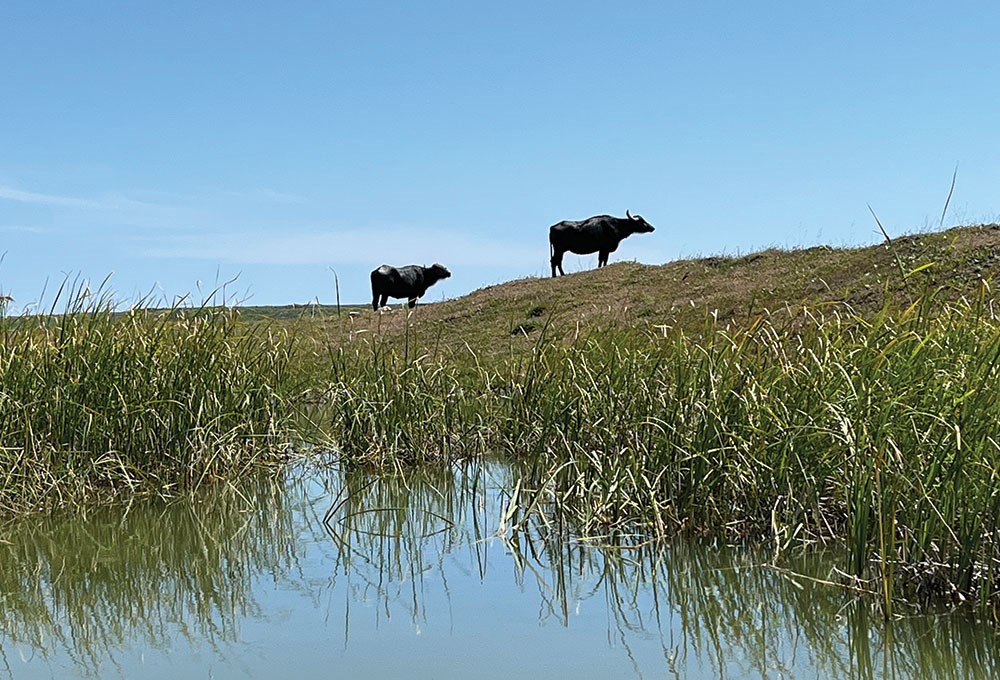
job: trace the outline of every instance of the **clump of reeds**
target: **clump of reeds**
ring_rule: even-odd
[[[793,316],[765,316],[738,330],[712,327],[693,337],[676,330],[658,338],[623,332],[591,335],[568,344],[541,340],[531,354],[485,365],[472,353],[464,365],[425,357],[405,358],[376,346],[336,351],[332,378],[333,436],[348,459],[369,464],[502,453],[521,461],[524,478],[517,491],[524,509],[556,505],[585,533],[597,536],[623,526],[638,526],[655,537],[688,532],[768,539],[776,553],[811,540],[840,539],[848,546],[847,574],[879,592],[889,609],[894,597],[977,599],[984,606],[998,601],[1000,489],[1000,404],[995,387],[1000,369],[1000,328],[985,285],[978,299],[946,303],[929,293],[907,309],[887,307],[873,318],[855,315],[846,307],[807,311]]]
[[[235,313],[226,308],[175,308],[157,311],[142,304],[120,311],[107,292],[90,293],[82,284],[60,291],[65,310],[43,314],[4,318],[0,327],[0,500],[0,511],[12,512],[42,508],[118,492],[167,494],[211,480],[244,475],[248,469],[278,458],[288,439],[282,428],[289,411],[284,393],[291,349],[289,343],[264,328],[240,326]]]

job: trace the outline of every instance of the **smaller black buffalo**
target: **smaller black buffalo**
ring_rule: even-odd
[[[654,227],[639,215],[632,216],[627,209],[625,219],[607,215],[596,216],[580,221],[562,221],[550,227],[549,234],[551,254],[552,277],[557,276],[557,271],[564,276],[562,261],[564,253],[568,251],[577,254],[599,253],[598,268],[607,265],[609,254],[617,249],[621,240],[634,233],[648,233],[654,231]]]
[[[407,299],[409,308],[415,307],[417,298],[422,297],[430,286],[440,280],[445,279],[451,276],[450,271],[441,264],[434,264],[430,267],[411,265],[397,268],[384,264],[370,273],[373,297],[372,303],[373,309],[377,311],[380,307],[385,306],[389,297]]]

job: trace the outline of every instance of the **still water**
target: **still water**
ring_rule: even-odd
[[[37,518],[4,527],[0,539],[0,678],[124,677],[129,678],[470,678],[997,678],[1000,647],[995,630],[955,615],[909,617],[886,624],[862,602],[825,583],[833,558],[819,554],[782,563],[798,577],[764,566],[767,556],[714,545],[681,542],[657,547],[619,536],[617,548],[593,547],[543,511],[517,526],[505,510],[513,473],[502,465],[478,463],[381,477],[336,470],[289,473],[288,478],[213,489],[171,504],[143,503],[70,517]]]

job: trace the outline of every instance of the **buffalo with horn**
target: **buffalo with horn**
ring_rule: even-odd
[[[563,221],[551,226],[549,232],[551,258],[552,276],[565,275],[562,266],[563,254],[568,251],[577,254],[590,254],[595,252],[599,253],[598,268],[606,265],[610,253],[615,251],[623,239],[635,233],[648,233],[654,231],[654,227],[639,215],[632,215],[627,209],[625,218],[604,215],[596,216],[580,221]]]

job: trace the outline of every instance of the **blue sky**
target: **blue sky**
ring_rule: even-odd
[[[198,301],[227,280],[226,294],[253,304],[333,302],[335,269],[344,303],[369,300],[367,273],[377,265],[444,262],[455,275],[430,290],[427,300],[454,297],[507,279],[548,275],[547,227],[556,221],[630,210],[647,218],[658,231],[626,240],[611,260],[635,259],[650,263],[776,247],[868,244],[880,240],[869,202],[891,234],[936,229],[956,164],[959,177],[944,226],[997,220],[1000,213],[1000,54],[995,47],[1000,5],[985,3],[471,2],[91,3],[6,0],[0,7],[0,266],[0,292],[15,297],[14,309],[29,307],[70,274],[98,282],[111,274],[110,285],[123,300],[149,293],[166,302],[188,293]],[[593,267],[597,256],[569,256],[567,272]]]

